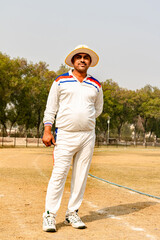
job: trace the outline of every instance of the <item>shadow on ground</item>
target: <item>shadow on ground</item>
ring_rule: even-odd
[[[89,214],[82,217],[81,218],[84,223],[98,221],[98,220],[110,218],[114,216],[114,217],[126,215],[130,214],[134,212],[137,212],[151,206],[158,204],[159,203],[153,202],[135,202],[137,203],[123,204],[119,205],[110,207],[108,207],[94,211],[90,211]],[[57,224],[57,229],[59,229],[65,226],[67,226],[63,223],[65,222],[61,222]]]

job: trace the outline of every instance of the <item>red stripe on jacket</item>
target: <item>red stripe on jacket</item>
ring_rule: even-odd
[[[57,82],[62,79],[73,78],[73,76],[69,75],[71,76],[59,76],[55,81]]]
[[[101,85],[97,80],[93,80],[95,79],[89,77],[88,79],[87,77],[87,80],[91,80],[90,81],[95,83],[96,84],[100,87],[101,87]]]

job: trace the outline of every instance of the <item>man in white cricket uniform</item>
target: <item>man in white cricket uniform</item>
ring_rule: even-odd
[[[66,178],[73,158],[71,188],[71,192],[65,219],[66,225],[71,225],[75,228],[85,228],[85,225],[80,218],[78,214],[78,210],[82,202],[87,180],[88,173],[93,153],[95,141],[95,119],[101,114],[103,107],[103,94],[101,85],[98,80],[87,74],[88,68],[97,65],[99,58],[96,53],[85,45],[80,45],[73,50],[66,58],[65,63],[74,69],[57,77],[54,82],[50,90],[44,115],[44,121],[45,129],[43,137],[43,141],[46,146],[50,146],[52,142],[55,145],[54,150],[54,165],[52,175],[49,182],[47,191],[46,200],[45,211],[43,215],[43,231],[56,231],[55,218],[60,205]],[[56,142],[50,131],[56,115],[56,125],[57,133]]]

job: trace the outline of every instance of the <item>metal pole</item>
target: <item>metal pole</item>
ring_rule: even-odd
[[[15,129],[15,133],[14,142],[14,147],[16,147],[16,137],[17,131]]]
[[[26,148],[27,146],[27,135],[26,137]]]
[[[109,132],[110,128],[109,130],[110,124],[110,117],[108,117],[108,122],[107,120],[108,126],[108,131],[107,144],[109,144]]]

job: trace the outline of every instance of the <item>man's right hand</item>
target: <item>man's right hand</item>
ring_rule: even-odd
[[[44,144],[48,147],[49,146],[51,146],[51,144],[56,145],[54,137],[51,132],[51,127],[49,126],[45,126],[45,128],[42,140]]]

